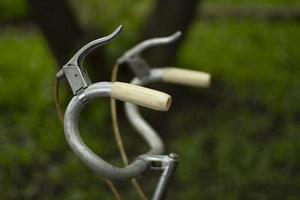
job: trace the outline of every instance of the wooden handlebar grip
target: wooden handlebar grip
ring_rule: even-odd
[[[119,82],[113,82],[112,84],[112,88],[111,97],[116,99],[135,104],[156,110],[161,111],[167,111],[169,108],[171,104],[172,99],[170,95],[166,94],[166,93],[136,85]]]
[[[173,83],[187,85],[199,87],[209,87],[210,83],[210,74],[203,72],[192,70],[182,69],[170,67],[167,67],[162,69],[162,79],[163,81]]]

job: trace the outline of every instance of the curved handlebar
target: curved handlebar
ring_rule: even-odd
[[[110,82],[100,82],[91,85],[88,87],[79,95],[74,96],[70,102],[67,108],[64,119],[64,130],[66,139],[69,145],[79,158],[89,167],[105,178],[112,180],[124,180],[132,178],[140,174],[146,170],[147,166],[147,161],[146,161],[140,157],[124,168],[115,167],[105,161],[98,156],[85,144],[80,136],[78,125],[79,116],[81,111],[88,101],[96,97],[112,97],[117,98],[120,100],[124,99],[123,95],[126,94],[134,96],[138,96],[145,99],[150,94],[151,98],[154,102],[156,97],[158,98],[160,103],[159,106],[168,107],[170,103],[170,96],[162,92],[158,92],[151,89],[146,89],[140,86],[117,82],[112,83]],[[137,98],[128,98],[125,99],[132,103],[136,103],[140,105],[149,106],[147,101],[141,100]],[[141,91],[144,95],[139,96]],[[152,101],[149,105],[153,106]],[[155,92],[155,96],[151,94]]]
[[[171,102],[171,98],[168,94],[134,85],[118,82],[100,82],[93,84],[91,84],[86,71],[82,69],[82,63],[85,56],[95,48],[112,40],[120,33],[122,27],[120,26],[110,35],[93,41],[81,48],[57,74],[57,78],[60,79],[66,77],[73,92],[74,96],[70,102],[66,110],[64,120],[64,130],[66,139],[69,145],[75,153],[87,166],[101,175],[105,178],[113,180],[123,180],[132,178],[140,174],[147,169],[148,163],[143,157],[144,156],[139,157],[129,165],[123,168],[115,167],[105,161],[98,156],[85,144],[80,136],[78,124],[80,113],[83,108],[90,99],[97,97],[110,97],[129,102],[142,106],[162,111],[165,111],[169,109]]]
[[[158,134],[156,132],[147,122],[141,115],[137,106],[133,104],[125,102],[125,106],[124,108],[128,119],[134,128],[141,136],[146,142],[149,145],[150,149],[146,154],[155,155],[160,155],[164,153],[164,148],[165,150],[164,144],[162,140]],[[144,85],[148,83],[157,81],[161,80],[161,73],[155,73],[158,71],[152,70],[150,72],[150,76],[146,79],[142,80],[136,77],[132,79],[131,84],[140,85]]]
[[[143,86],[149,83],[154,82],[162,81],[176,83],[185,85],[189,85],[201,87],[208,87],[210,84],[210,76],[208,73],[176,68],[158,68],[150,70],[149,76],[140,79],[136,76],[131,82],[132,84],[141,85]],[[151,154],[158,155],[164,153],[164,144],[162,140],[155,130],[147,123],[141,115],[137,106],[131,103],[125,102],[125,112],[129,121],[138,133],[143,137],[146,142],[150,147],[150,149],[146,154]],[[173,76],[170,75],[177,75]]]

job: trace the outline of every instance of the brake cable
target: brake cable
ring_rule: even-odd
[[[121,135],[119,127],[117,111],[116,106],[116,100],[113,98],[111,98],[111,117],[113,130],[116,142],[122,159],[123,163],[125,166],[128,165],[128,159],[123,141]],[[134,177],[132,180],[131,178],[131,183],[134,188],[142,200],[146,200],[148,199],[145,194],[143,190],[136,179]],[[111,82],[113,82],[117,81],[117,77],[119,68],[119,64],[116,63],[113,67],[111,77]]]
[[[96,154],[85,144],[80,135],[78,124],[81,111],[91,99],[98,97],[110,97],[127,102],[132,103],[159,111],[167,111],[171,103],[171,96],[165,93],[135,85],[119,82],[103,82],[91,83],[87,73],[82,66],[83,60],[87,54],[97,47],[107,43],[117,37],[121,30],[121,26],[110,35],[93,41],[87,44],[78,51],[62,68],[56,75],[58,79],[66,78],[72,91],[74,96],[70,101],[67,107],[64,118],[64,134],[68,144],[73,151],[85,165],[98,174],[107,179],[114,181],[120,181],[134,178],[143,173],[148,169],[162,171],[161,175],[153,196],[152,200],[160,200],[165,196],[168,183],[175,171],[178,163],[178,158],[176,154],[172,153],[168,155],[157,155],[143,154],[137,157],[131,163],[124,167],[117,167],[112,165],[104,160]]]
[[[118,59],[117,63],[122,66],[124,65],[128,67],[133,73],[135,77],[129,83],[142,86],[154,82],[161,82],[185,85],[197,87],[201,88],[205,88],[209,87],[210,83],[210,74],[205,72],[186,69],[171,67],[151,68],[148,62],[142,56],[142,52],[150,48],[169,44],[177,41],[181,37],[181,33],[182,32],[178,31],[173,34],[169,36],[165,37],[151,38],[143,41],[139,43],[127,51]],[[161,138],[157,132],[152,128],[142,116],[139,112],[138,106],[130,103],[125,102],[125,112],[129,121],[135,129],[149,145],[150,149],[146,154],[155,155],[159,155],[163,154],[165,149],[164,144]]]
[[[180,37],[181,33],[179,31],[177,32],[171,36],[166,38],[152,39],[144,41],[140,44],[137,45],[133,48],[129,50],[120,58],[118,60],[113,67],[111,77],[111,82],[117,81],[118,72],[120,65],[121,64],[127,61],[133,56],[138,54],[145,49],[150,47],[153,46],[159,45],[168,44],[175,41]],[[121,135],[119,127],[117,111],[116,104],[116,100],[112,98],[111,99],[111,115],[113,130],[115,137],[116,142],[124,165],[128,165],[128,159],[124,145]],[[147,198],[143,190],[140,186],[137,180],[135,178],[130,180],[134,188],[139,195],[142,200],[147,200]],[[138,73],[148,71],[144,69],[142,65],[142,70],[139,69],[140,65],[133,68],[130,66],[133,71],[140,76],[142,74]]]
[[[151,47],[168,44],[177,40],[180,36],[182,32],[178,31],[169,37],[154,38],[143,41],[127,51],[118,60],[114,66],[112,72],[111,81],[116,81],[119,68],[120,65],[127,64],[133,72],[135,76],[131,82],[132,84],[141,85],[156,81],[161,81],[205,88],[209,86],[210,82],[210,75],[207,73],[198,71],[169,67],[151,69],[146,61],[140,56],[141,52]],[[129,120],[139,134],[143,137],[150,147],[150,149],[147,153],[148,159],[152,159],[156,162],[168,165],[171,169],[161,168],[157,167],[156,169],[164,169],[164,172],[156,189],[153,199],[162,199],[165,194],[167,184],[171,175],[175,171],[176,167],[177,158],[176,154],[170,154],[169,157],[163,156],[154,156],[157,155],[163,154],[164,150],[164,144],[160,137],[141,116],[138,111],[138,107],[133,104],[125,102],[125,111]],[[126,154],[120,133],[118,124],[116,106],[116,101],[111,98],[111,108],[112,120],[117,142],[119,145],[119,150],[124,163],[128,162]],[[166,160],[170,159],[172,162],[163,162],[164,158]],[[136,190],[140,189],[139,185],[134,185]],[[166,179],[162,178],[164,175],[168,175]],[[151,169],[155,169],[153,165]]]

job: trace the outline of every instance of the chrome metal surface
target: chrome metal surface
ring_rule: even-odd
[[[177,154],[172,153],[168,155],[145,155],[139,156],[143,159],[149,162],[150,163],[149,165],[150,169],[158,170],[162,170],[163,171],[161,175],[158,183],[155,190],[152,200],[161,200],[165,197],[169,183],[170,183],[172,177],[176,170],[178,163],[178,158]]]
[[[115,39],[120,34],[122,30],[122,26],[119,26],[114,32],[109,35],[108,36],[97,39],[87,44],[78,51],[69,61],[66,65],[69,65],[82,66],[83,59],[93,50],[98,47],[108,43]]]
[[[138,44],[126,52],[123,56],[119,58],[117,62],[120,64],[127,61],[128,59],[132,57],[139,56],[141,52],[149,48],[156,46],[158,46],[171,43],[175,41],[181,36],[181,32],[179,31],[178,31],[171,35],[172,36],[164,37],[154,38],[146,40]]]
[[[90,168],[105,178],[117,181],[122,180],[126,180],[134,177],[142,173],[146,170],[148,163],[143,158],[138,158],[131,163],[127,166],[123,168],[119,168],[112,165],[108,163],[102,159],[91,150],[83,141],[80,135],[78,125],[79,116],[81,111],[89,100],[96,97],[110,97],[111,91],[112,86],[110,82],[100,82],[91,85],[82,91],[82,93],[73,97],[68,106],[65,114],[64,121],[64,130],[66,139],[68,143],[71,148],[80,159]]]
[[[127,116],[128,119],[137,132],[141,135],[150,147],[150,150],[146,153],[149,154],[157,155],[165,153],[164,152],[164,144],[162,140],[155,130],[151,127],[141,115],[139,111],[138,106],[135,105],[127,102],[125,102],[125,112]],[[145,79],[142,80],[138,78],[134,78],[131,82],[133,84],[140,85],[142,86],[147,84],[151,82],[160,81],[162,77],[162,74],[160,69],[152,69],[150,72],[150,76]]]
[[[147,62],[139,57],[130,57],[132,58],[128,58],[127,62],[131,70],[132,70],[136,77],[143,79],[144,77],[148,77],[150,72],[150,67],[149,67]]]
[[[152,200],[162,200],[166,193],[168,184],[172,175],[175,172],[178,161],[176,155],[172,154],[168,156],[160,155],[164,153],[164,144],[160,137],[156,132],[143,118],[140,114],[137,106],[130,103],[125,103],[125,112],[130,122],[136,130],[144,139],[148,144],[150,148],[146,155],[139,156],[150,162],[150,168],[153,169],[163,170]],[[117,62],[119,65],[125,63],[131,68],[136,77],[130,82],[134,84],[143,86],[149,83],[162,80],[162,69],[150,69],[146,61],[140,57],[140,53],[148,48],[165,44],[171,43],[177,40],[180,36],[182,32],[177,32],[169,37],[150,39],[142,42],[126,52]],[[160,164],[157,166],[154,164],[158,162]]]
[[[117,63],[120,64],[127,63],[131,69],[136,77],[130,83],[143,86],[150,82],[159,81],[162,79],[162,73],[160,69],[150,69],[147,63],[144,59],[140,57],[141,52],[151,47],[163,45],[171,43],[177,40],[181,36],[181,32],[179,30],[170,36],[166,37],[154,38],[143,41],[127,51],[123,56],[118,59]],[[138,110],[137,106],[129,103],[125,103],[125,110],[128,118],[130,122],[136,130],[144,139],[150,147],[150,149],[146,154],[155,154],[153,155],[163,154],[164,150],[164,145],[160,137],[150,125],[143,119]]]
[[[82,66],[83,59],[95,48],[109,42],[118,36],[122,28],[121,26],[110,35],[93,41],[92,41],[79,50],[62,69],[57,74],[57,78],[61,78],[66,77],[69,83],[74,95],[67,108],[64,119],[64,130],[66,139],[70,147],[75,153],[88,167],[107,179],[118,181],[130,179],[144,172],[149,165],[153,169],[158,169],[151,165],[153,162],[147,158],[147,155],[143,155],[138,157],[126,167],[122,168],[115,167],[104,160],[92,151],[83,141],[79,133],[78,122],[81,111],[91,98],[92,99],[98,97],[111,97],[112,86],[112,82],[102,82],[91,84],[90,80],[87,73]],[[172,162],[169,162],[173,159],[169,156],[154,157],[160,160],[163,167],[159,170],[164,170],[158,186],[160,192],[158,196],[162,196],[162,191],[165,191],[167,180],[169,180],[169,170]],[[162,153],[164,148],[160,138],[149,126],[149,132],[145,138],[149,143],[153,150],[148,153]],[[177,33],[170,37],[166,38],[155,39],[145,43],[131,52],[133,53],[158,44],[168,43],[176,39],[180,33]],[[143,75],[148,78],[139,83],[141,84],[161,79],[161,72],[158,70],[152,70],[147,74]],[[147,123],[143,125],[143,120],[140,116],[142,122],[138,122],[142,128],[147,127]],[[137,67],[142,66],[146,66],[146,63],[138,63]]]
[[[143,41],[127,51],[123,56],[118,59],[117,63],[120,64],[124,64],[124,63],[128,64],[131,69],[135,75],[137,77],[141,79],[147,78],[150,74],[150,68],[147,63],[144,59],[140,57],[140,54],[145,50],[151,47],[163,45],[171,43],[175,41],[181,36],[181,33],[182,32],[178,31],[172,35],[168,37],[166,37],[154,38]]]
[[[91,84],[91,82],[85,69],[84,70],[82,64],[84,59],[91,51],[100,46],[110,42],[111,41],[117,37],[120,33],[122,29],[122,26],[119,26],[113,33],[105,37],[100,38],[93,41],[87,44],[80,49],[63,67],[57,74],[57,78],[62,79],[60,78],[66,77],[74,95],[75,95],[80,91],[87,87]]]

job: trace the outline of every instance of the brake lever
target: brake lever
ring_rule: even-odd
[[[143,41],[127,51],[126,53],[117,60],[117,64],[121,65],[122,64],[127,63],[135,75],[136,76],[141,79],[150,75],[150,68],[146,60],[141,57],[140,54],[144,51],[152,47],[160,46],[165,45],[172,43],[176,41],[180,38],[182,32],[178,31],[173,34],[169,36],[165,37],[153,38]]]
[[[71,88],[74,95],[76,95],[80,93],[80,92],[91,84],[91,82],[87,72],[84,68],[83,65],[83,61],[86,56],[92,51],[96,48],[112,41],[117,37],[119,36],[122,30],[122,26],[119,26],[114,32],[109,35],[108,36],[97,39],[90,42],[84,46],[68,61],[56,75],[57,79],[67,78],[67,80]]]

